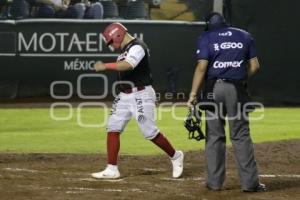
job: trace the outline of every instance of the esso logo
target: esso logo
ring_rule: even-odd
[[[227,31],[227,32],[220,33],[217,35],[222,36],[232,36],[232,32],[231,31]]]
[[[223,49],[237,49],[235,48],[241,49],[243,48],[243,44],[239,42],[240,43],[232,42],[223,42],[225,43],[221,43],[220,48]]]

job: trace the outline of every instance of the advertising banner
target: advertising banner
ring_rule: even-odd
[[[1,81],[17,81],[23,83],[21,87],[26,88],[26,84],[30,87],[33,94],[38,92],[41,87],[49,88],[53,81],[67,81],[76,87],[79,75],[95,73],[92,69],[93,64],[99,60],[106,62],[112,62],[116,60],[119,52],[112,52],[104,43],[102,32],[107,25],[114,21],[72,20],[27,20],[13,21],[0,24],[0,41],[1,46],[0,50],[1,68]],[[196,62],[195,57],[196,39],[204,29],[204,23],[199,23],[139,20],[126,20],[122,22],[133,36],[141,39],[147,44],[150,50],[150,65],[154,79],[154,85],[157,90],[164,91],[172,90],[173,92],[188,91]],[[96,78],[86,78],[83,88],[87,93],[91,93],[101,90],[101,80]],[[116,72],[104,72],[110,83],[116,79]]]

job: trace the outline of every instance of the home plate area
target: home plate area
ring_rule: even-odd
[[[121,174],[121,178],[116,180],[98,180],[91,178],[90,173],[101,170],[105,167],[106,155],[101,155],[89,154],[85,155],[65,154],[0,154],[0,200],[13,199],[44,199],[42,200],[65,199],[79,200],[86,199],[147,199],[199,199],[203,200],[220,199],[224,200],[241,199],[270,199],[274,200],[278,199],[290,200],[299,199],[300,193],[300,140],[287,141],[272,143],[264,143],[255,145],[256,154],[260,175],[261,182],[268,186],[268,191],[261,193],[243,193],[240,188],[239,181],[232,153],[232,149],[228,147],[227,156],[227,168],[226,181],[224,185],[224,190],[217,192],[213,192],[206,189],[205,184],[206,173],[205,160],[203,151],[186,152],[185,161],[185,169],[182,178],[178,179],[173,179],[171,175],[171,164],[168,158],[164,155],[154,156],[121,156],[119,162],[119,167]]]

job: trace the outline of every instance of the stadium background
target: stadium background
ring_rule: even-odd
[[[136,124],[131,120],[122,137],[121,157],[119,163],[123,178],[115,182],[92,180],[89,173],[102,169],[106,161],[106,141],[105,126],[88,127],[79,125],[79,118],[85,125],[94,125],[103,122],[109,108],[95,108],[90,105],[79,110],[80,101],[96,101],[101,103],[104,99],[79,99],[76,88],[78,76],[94,72],[89,69],[90,62],[98,59],[111,61],[116,56],[103,46],[98,38],[105,25],[113,21],[121,21],[128,26],[131,32],[144,39],[151,48],[152,66],[156,90],[163,95],[167,92],[188,94],[192,75],[195,64],[195,39],[203,30],[203,16],[214,7],[212,0],[162,0],[160,6],[152,9],[147,19],[110,19],[96,20],[19,18],[12,16],[8,19],[0,21],[0,181],[0,199],[129,199],[240,199],[256,199],[293,200],[299,198],[300,178],[299,164],[300,133],[299,118],[300,86],[298,61],[299,29],[297,21],[299,17],[299,1],[224,0],[224,14],[231,24],[249,31],[255,38],[262,70],[250,81],[250,90],[255,99],[269,106],[262,113],[257,110],[250,117],[264,115],[263,120],[251,120],[251,133],[254,143],[262,182],[268,185],[269,192],[261,194],[245,194],[240,191],[232,150],[228,141],[226,185],[223,191],[216,193],[205,190],[205,177],[204,142],[191,141],[187,139],[187,133],[183,126],[183,120],[187,112],[185,106],[177,107],[173,110],[168,106],[156,110],[162,114],[162,119],[157,121],[159,126],[177,148],[184,150],[186,154],[184,177],[178,180],[170,179],[170,164],[167,158],[156,148],[142,137]],[[49,93],[52,81],[69,81],[75,90],[69,99],[53,99]],[[91,49],[100,48],[96,52],[83,47],[83,51],[74,48],[69,51],[60,51],[62,43],[67,48],[75,33],[81,41],[87,42],[86,36],[90,34],[92,44]],[[100,79],[87,78],[82,85],[81,93],[91,95],[100,94],[103,90],[103,83]],[[44,34],[43,48],[51,48],[52,36],[56,33],[67,33],[64,43],[57,42],[52,52],[44,52],[38,42]],[[69,87],[65,83],[54,86],[55,94],[61,96],[69,94]],[[169,106],[183,99],[161,99],[161,106],[167,100]],[[105,73],[109,79],[109,89],[115,78],[115,74]],[[49,109],[54,102],[65,103],[61,108]],[[36,33],[37,51],[34,42],[30,44],[31,39]],[[56,121],[51,114],[61,119]],[[110,97],[103,101],[110,102]],[[174,119],[173,114],[180,118]],[[55,39],[60,40],[56,34]],[[80,62],[84,65],[82,69]]]
[[[296,25],[295,19],[299,19],[298,1],[292,1],[288,3],[278,0],[272,1],[271,6],[267,0],[259,1],[246,1],[233,0],[224,2],[224,13],[230,24],[248,30],[254,37],[256,42],[261,65],[261,71],[251,83],[250,88],[254,97],[259,101],[273,105],[294,105],[300,103],[300,85],[298,76],[299,68],[297,64],[297,59],[299,39],[299,29]],[[145,40],[151,48],[152,60],[152,68],[155,79],[155,89],[160,92],[189,92],[191,77],[195,63],[195,41],[197,37],[203,30],[203,25],[199,21],[203,19],[204,13],[212,9],[212,1],[170,1],[162,1],[161,9],[152,9],[150,16],[154,19],[179,19],[193,21],[179,24],[168,21],[164,23],[159,23],[149,19],[145,20],[135,20],[123,21],[132,32],[143,33]],[[1,99],[18,99],[32,97],[50,97],[50,92],[49,88],[52,81],[64,79],[71,81],[75,88],[78,75],[92,72],[88,70],[64,71],[64,60],[74,61],[76,58],[49,58],[21,57],[16,46],[18,33],[22,32],[27,33],[37,32],[38,34],[58,32],[77,32],[83,36],[88,32],[100,33],[105,25],[109,23],[111,19],[106,19],[101,22],[73,22],[69,20],[56,20],[43,22],[29,21],[25,19],[11,23],[0,21],[1,41],[1,53],[17,53],[13,57],[1,56],[1,64],[0,95]],[[94,94],[101,90],[101,84],[88,79],[83,86],[83,93],[88,94]],[[66,94],[64,87],[57,87],[55,91],[59,94]],[[87,58],[80,58],[80,60],[91,60],[102,59],[99,51],[99,57]],[[45,37],[45,46],[49,45],[49,38]],[[109,80],[113,81],[115,77],[109,73]],[[175,43],[173,38],[180,38]],[[172,87],[172,81],[176,83]],[[73,97],[77,97],[75,91]],[[53,26],[57,26],[54,31]]]

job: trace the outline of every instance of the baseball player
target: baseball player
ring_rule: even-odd
[[[92,174],[92,177],[99,179],[115,179],[120,177],[120,173],[117,164],[117,159],[120,146],[120,135],[131,118],[135,118],[141,131],[146,139],[150,140],[165,152],[170,157],[173,169],[173,178],[179,178],[183,171],[183,165],[184,155],[182,151],[176,151],[156,126],[154,119],[156,104],[155,106],[156,97],[155,92],[151,85],[152,83],[152,77],[149,66],[149,52],[146,44],[130,35],[127,31],[126,27],[119,23],[112,23],[106,27],[103,34],[106,44],[116,50],[121,50],[121,53],[118,57],[117,61],[113,63],[108,63],[96,62],[93,68],[97,71],[111,70],[118,72],[118,78],[120,82],[119,88],[120,92],[113,102],[111,114],[108,122],[107,129],[108,132],[107,137],[107,166],[103,171]]]
[[[256,54],[253,39],[248,32],[228,26],[225,21],[222,15],[218,13],[212,13],[206,18],[207,26],[207,31],[198,39],[197,46],[197,53],[198,63],[195,70],[192,87],[188,104],[190,106],[195,103],[198,90],[204,81],[205,83],[201,107],[206,110],[206,143],[205,152],[207,163],[207,176],[206,185],[209,190],[221,190],[225,179],[225,168],[226,142],[224,126],[225,126],[225,116],[227,116],[230,130],[230,137],[232,144],[240,179],[242,189],[246,192],[251,192],[266,191],[265,185],[260,183],[254,153],[253,144],[250,135],[248,116],[248,112],[243,112],[239,106],[244,106],[247,98],[245,84],[246,79],[255,74],[259,68],[259,63]],[[208,103],[214,103],[215,107],[202,105],[204,100]]]

